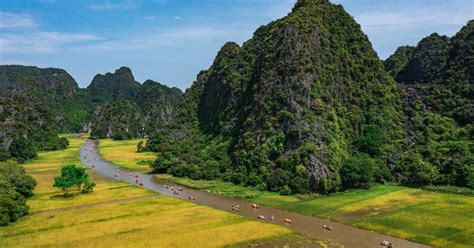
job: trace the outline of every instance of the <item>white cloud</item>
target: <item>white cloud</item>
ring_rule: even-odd
[[[38,25],[32,17],[28,15],[22,14],[16,14],[4,12],[0,12],[0,28],[29,28],[38,26]]]
[[[181,16],[176,16],[172,19],[176,20],[180,20],[181,18]]]
[[[92,50],[95,51],[118,51],[133,50],[156,47],[175,47],[186,46],[190,44],[195,44],[201,42],[205,43],[218,40],[222,45],[232,37],[234,39],[239,38],[246,39],[253,33],[253,27],[213,26],[201,26],[197,27],[193,26],[189,26],[176,29],[163,29],[155,30],[148,35],[141,38],[135,38],[119,40],[115,41],[106,41],[95,44],[74,47],[73,50],[78,51]]]
[[[452,7],[447,4],[429,5],[411,4],[406,8],[394,10],[393,9],[376,12],[367,12],[356,14],[355,17],[356,21],[360,23],[363,28],[367,30],[379,30],[385,33],[387,29],[394,30],[418,29],[423,28],[437,26],[454,26],[465,25],[467,21],[474,18],[474,7],[461,9],[459,7],[455,8]]]
[[[41,32],[33,32],[35,33],[19,34],[5,33],[0,35],[0,53],[51,53],[59,51],[64,45],[99,40],[102,38],[92,34],[76,33]]]
[[[94,10],[131,10],[136,9],[140,6],[135,1],[129,0],[123,0],[125,1],[113,2],[108,1],[101,3],[88,5],[89,9]]]
[[[158,18],[155,16],[144,16],[143,19],[148,20],[154,20]]]

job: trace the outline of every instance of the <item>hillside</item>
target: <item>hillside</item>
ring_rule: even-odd
[[[335,5],[323,0],[299,0],[289,15],[259,28],[251,39],[241,46],[231,42],[225,44],[219,52],[210,68],[200,73],[190,89],[186,91],[175,120],[166,132],[154,134],[147,147],[160,152],[154,164],[156,171],[170,173],[177,176],[211,179],[217,178],[282,193],[333,192],[341,189],[346,181],[341,176],[341,168],[353,156],[370,164],[376,159],[378,168],[369,168],[369,175],[373,171],[388,172],[375,177],[379,180],[391,180],[390,165],[382,161],[398,150],[404,134],[400,127],[403,120],[401,106],[395,82],[386,72],[366,36],[351,16],[346,13],[341,5]]]
[[[37,150],[53,150],[62,149],[67,146],[67,140],[58,138],[57,132],[69,126],[73,129],[79,128],[74,124],[84,118],[84,109],[76,104],[81,94],[76,82],[68,73],[61,69],[50,68],[42,69],[30,66],[0,66],[0,141],[2,145],[0,149],[0,160],[5,160],[11,157],[16,158],[21,161],[35,157]]]
[[[149,80],[142,85],[134,80],[133,74],[129,68],[121,67],[114,73],[108,73],[104,75],[97,75],[87,89],[81,89],[73,78],[64,69],[50,68],[40,68],[32,66],[8,65],[1,65],[0,70],[0,141],[2,145],[0,151],[0,160],[5,160],[11,157],[21,160],[35,157],[38,150],[55,150],[65,148],[67,144],[66,139],[58,139],[57,132],[86,132],[92,130],[93,137],[112,137],[123,138],[143,136],[147,133],[160,128],[161,124],[169,121],[169,117],[182,97],[182,92],[176,88],[171,88]],[[131,116],[136,117],[132,125],[127,118]],[[129,126],[137,129],[129,133]],[[132,109],[121,107],[133,105]],[[121,119],[119,113],[125,113]],[[123,101],[130,101],[125,106]]]
[[[104,75],[96,75],[87,89],[93,102],[98,106],[93,115],[91,126],[91,136],[98,138],[110,138],[114,137],[120,139],[137,138],[158,130],[171,120],[170,119],[177,105],[182,100],[182,92],[176,88],[170,88],[152,80],[148,80],[141,84],[135,80],[131,70],[126,67],[121,67],[113,73],[107,73]]]
[[[473,141],[474,135],[474,32],[474,21],[469,21],[459,32],[452,37],[441,36],[435,33],[421,40],[416,47],[401,47],[385,61],[385,67],[396,79],[401,89],[409,141],[408,149],[418,154],[413,160],[417,160],[419,171],[433,171],[419,178],[418,184],[430,183],[474,187],[474,145]]]

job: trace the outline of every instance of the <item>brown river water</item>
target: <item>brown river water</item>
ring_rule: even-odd
[[[129,171],[118,167],[112,163],[105,161],[98,152],[96,144],[92,141],[88,140],[83,146],[80,151],[81,161],[88,166],[92,167],[97,172],[109,178],[140,186],[137,181],[136,174],[138,177],[138,182],[143,184],[141,187],[157,192],[163,195],[173,196],[184,200],[188,200],[190,195],[195,198],[194,203],[211,207],[217,209],[226,211],[252,219],[256,219],[257,215],[264,215],[266,219],[261,221],[278,225],[284,226],[297,232],[319,240],[327,241],[330,246],[337,244],[352,248],[381,248],[380,242],[384,240],[388,240],[392,242],[395,248],[414,248],[429,247],[429,246],[374,232],[360,229],[344,224],[328,221],[330,220],[300,214],[265,206],[258,206],[258,209],[252,208],[252,203],[245,200],[218,195],[199,190],[186,188],[172,183],[159,180],[152,175]],[[232,207],[234,203],[240,205],[240,211],[233,211]],[[331,225],[334,229],[330,231],[322,228],[325,225]],[[293,223],[289,224],[284,222],[284,218],[290,218]],[[179,196],[174,194],[170,187],[174,187],[174,190],[179,192]],[[275,220],[269,220],[270,213],[274,215]],[[183,191],[177,191],[181,187]],[[166,184],[169,188],[164,188]],[[119,168],[120,172],[116,172]]]

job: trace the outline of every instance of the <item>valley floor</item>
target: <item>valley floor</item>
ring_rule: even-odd
[[[298,236],[286,228],[247,219],[236,215],[191,203],[171,197],[160,195],[150,191],[123,183],[107,179],[89,169],[88,172],[97,185],[92,193],[78,195],[68,198],[62,197],[61,192],[52,187],[53,180],[63,165],[70,164],[82,165],[79,159],[79,150],[84,141],[69,135],[70,146],[67,150],[39,153],[38,159],[23,164],[27,170],[38,182],[34,195],[28,202],[30,209],[29,215],[8,226],[0,228],[0,247],[36,247],[40,246],[65,247],[152,247],[210,247],[242,245],[257,241],[262,245],[271,239],[294,239]]]
[[[167,175],[157,175],[158,179],[167,180],[191,188],[199,189],[229,196],[242,198],[265,205],[271,206],[312,216],[326,218],[336,221],[350,224],[354,226],[438,247],[472,247],[474,239],[474,197],[453,194],[433,192],[424,190],[393,185],[378,185],[368,190],[354,190],[327,196],[312,195],[284,196],[275,193],[258,191],[252,188],[239,186],[220,181],[193,180],[185,178],[178,178]],[[138,140],[128,141],[115,141],[107,140],[100,142],[100,150],[102,155],[112,162],[130,169],[147,170],[148,166],[140,161],[148,159],[150,154],[140,153],[134,153]],[[131,154],[128,159],[115,157],[115,154]]]

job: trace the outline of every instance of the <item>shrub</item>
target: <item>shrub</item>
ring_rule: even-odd
[[[22,162],[29,159],[35,158],[37,155],[36,151],[32,142],[25,138],[21,136],[20,137],[16,137],[12,142],[9,148],[10,155],[12,158],[16,158],[19,162]]]
[[[0,172],[0,226],[8,225],[9,222],[14,222],[20,217],[26,215],[28,212],[28,207],[25,199],[21,194],[16,191],[14,187],[4,175]]]
[[[372,159],[366,155],[356,155],[344,161],[343,165],[340,172],[342,181],[344,188],[370,188],[370,184],[373,182],[374,178],[375,167],[374,163]]]
[[[10,160],[0,164],[0,174],[3,174],[7,180],[11,183],[15,190],[16,191],[25,197],[33,196],[33,191],[37,183],[31,176],[26,174],[25,168],[16,162],[17,161]]]

